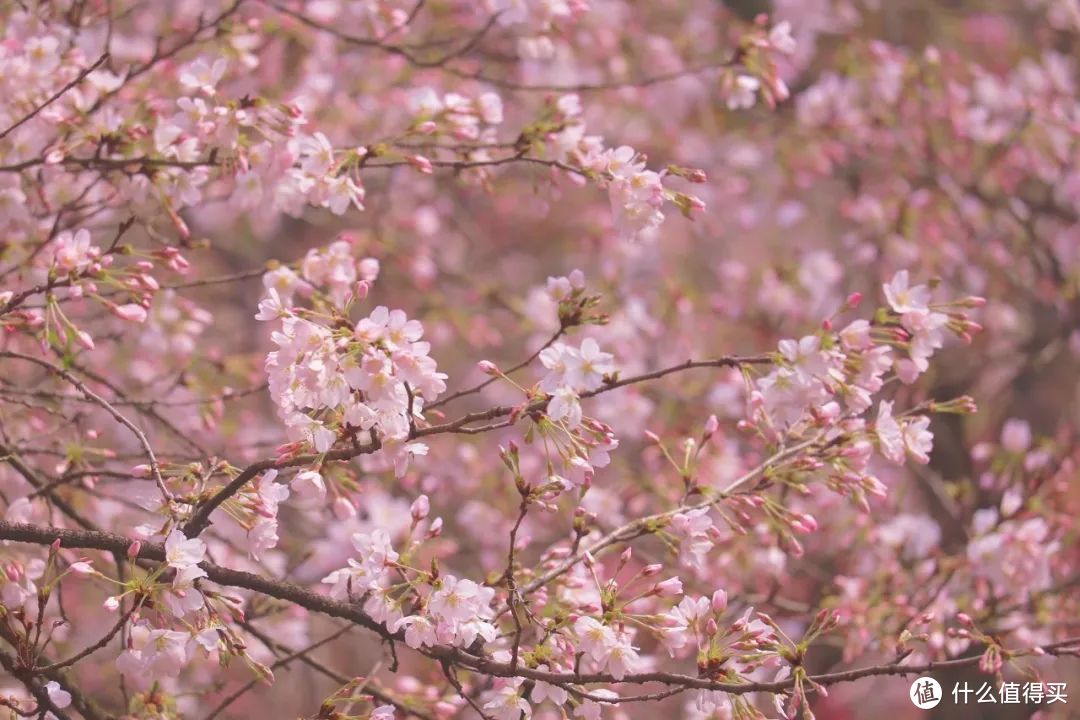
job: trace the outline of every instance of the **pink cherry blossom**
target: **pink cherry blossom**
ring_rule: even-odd
[[[918,18],[880,2],[546,0],[0,3],[0,570],[2,705],[14,716],[470,718],[513,720],[856,716],[908,712],[898,676],[911,668],[948,666],[967,678],[1007,673],[1006,659],[1063,692],[1077,638],[1077,515],[1080,208],[1080,116],[1075,1],[919,4]]]

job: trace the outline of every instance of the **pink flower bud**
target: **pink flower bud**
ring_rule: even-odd
[[[709,416],[704,427],[703,436],[703,442],[708,440],[719,430],[719,421],[716,415],[714,414]]]
[[[337,519],[344,521],[355,517],[357,513],[354,505],[346,497],[338,497],[331,506],[334,514]]]
[[[355,284],[353,293],[355,300],[362,300],[366,298],[370,289],[370,284],[362,280]]]
[[[136,540],[128,547],[127,552],[127,557],[132,560],[136,559],[139,555],[141,548],[141,541]]]
[[[849,309],[853,309],[857,308],[864,298],[861,292],[852,292],[847,298],[845,302],[845,308]]]
[[[658,564],[652,564],[645,566],[642,571],[642,577],[650,577],[658,574],[662,571],[663,567],[661,564],[657,563]]]
[[[683,593],[683,588],[681,580],[677,577],[673,577],[665,580],[657,584],[653,590],[662,597],[674,597]]]
[[[418,522],[426,518],[430,512],[430,502],[427,495],[420,495],[412,504],[410,510],[413,521]]]
[[[76,332],[77,341],[87,350],[94,350],[95,345],[91,335],[85,331],[80,330]]]
[[[727,593],[724,590],[720,589],[713,593],[711,600],[711,605],[713,612],[719,614],[724,612],[728,603]]]
[[[21,581],[24,576],[22,566],[14,562],[10,562],[5,564],[3,569],[9,581],[13,583],[17,583]]]
[[[115,596],[109,596],[103,604],[103,607],[110,612],[114,612],[118,610],[120,605],[119,598]]]
[[[494,376],[499,374],[499,369],[492,361],[483,360],[478,363],[478,368],[485,374]]]
[[[704,630],[707,637],[711,637],[715,636],[718,631],[718,626],[715,618],[710,617],[706,622]]]
[[[406,158],[407,162],[420,172],[424,174],[433,174],[433,167],[431,161],[427,158],[421,155],[413,155]]]
[[[190,268],[190,264],[184,257],[177,255],[169,259],[168,264],[169,268],[178,273],[185,274]]]
[[[145,478],[150,476],[151,472],[151,466],[148,464],[140,464],[133,467],[130,472],[133,477],[138,478]]]
[[[146,321],[147,317],[146,309],[139,305],[132,303],[119,306],[112,307],[113,314],[122,319],[131,322],[142,323]]]

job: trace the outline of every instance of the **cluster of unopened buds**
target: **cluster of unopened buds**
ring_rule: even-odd
[[[182,274],[188,271],[189,265],[178,248],[170,246],[149,252],[119,244],[119,240],[130,224],[122,225],[119,235],[107,251],[97,245],[88,229],[62,231],[42,246],[42,251],[35,261],[31,277],[34,287],[17,292],[11,290],[0,292],[0,314],[8,328],[19,328],[36,335],[44,346],[71,347],[76,344],[86,350],[95,349],[95,334],[103,330],[100,321],[88,321],[89,310],[101,306],[112,316],[128,323],[145,324],[156,299],[161,295],[161,285],[154,272],[160,269]],[[188,314],[205,324],[210,316],[189,302],[183,300],[188,310]],[[176,316],[176,311],[163,310],[175,297],[166,292],[161,320]],[[197,334],[197,328],[188,324],[186,331]],[[44,303],[35,302],[44,295]]]

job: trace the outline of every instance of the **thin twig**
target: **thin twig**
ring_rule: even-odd
[[[33,118],[43,110],[65,94],[79,84],[90,74],[107,61],[109,57],[109,53],[105,52],[90,66],[83,70],[77,77],[67,84],[48,99],[42,104],[38,106],[27,115],[0,133],[0,141],[19,127]]]

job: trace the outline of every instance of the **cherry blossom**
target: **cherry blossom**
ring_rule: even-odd
[[[1079,642],[1077,515],[1080,204],[1077,9],[1069,0],[966,4],[898,13],[890,3],[576,0],[299,0],[154,3],[117,0],[0,6],[0,569],[0,704],[13,716],[67,719],[282,716],[387,720],[836,717],[907,710],[910,678],[944,667],[973,683],[1065,682]]]

